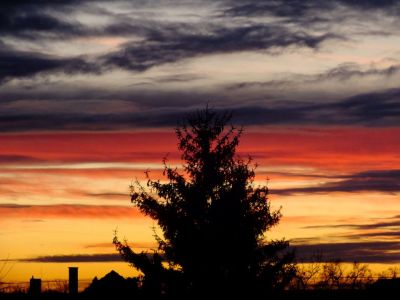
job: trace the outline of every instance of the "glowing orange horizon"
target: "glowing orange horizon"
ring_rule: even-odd
[[[149,169],[151,178],[164,180],[162,160],[167,155],[169,164],[181,166],[180,154],[177,150],[177,140],[172,130],[167,132],[161,130],[141,132],[109,132],[89,133],[69,132],[0,134],[0,221],[2,225],[0,257],[25,258],[50,255],[61,255],[115,253],[111,243],[114,229],[118,228],[120,235],[135,245],[154,245],[152,227],[157,224],[138,212],[129,202],[129,184],[137,178],[142,184],[146,184],[145,171]],[[293,240],[305,238],[328,242],[351,242],[351,236],[364,233],[374,234],[380,230],[361,231],[357,229],[333,227],[345,223],[366,224],[374,221],[370,217],[389,219],[397,214],[397,204],[399,193],[380,191],[343,192],[274,194],[276,190],[319,186],[340,181],[340,177],[367,171],[400,169],[400,128],[263,128],[249,128],[242,136],[238,154],[244,158],[250,154],[258,165],[256,183],[267,184],[272,192],[270,198],[274,208],[283,207],[283,218],[280,224],[267,235],[271,238],[286,237]],[[41,267],[39,263],[17,262],[18,266],[8,276],[13,280],[23,280],[38,273]],[[99,263],[82,263],[85,276],[94,276],[104,271],[104,266]],[[61,277],[57,267],[54,263],[46,263],[53,278]],[[129,268],[121,267],[123,263],[109,264],[127,276]],[[376,241],[375,237],[366,235],[361,241]],[[306,227],[323,226],[315,229]],[[397,241],[394,236],[390,240]]]

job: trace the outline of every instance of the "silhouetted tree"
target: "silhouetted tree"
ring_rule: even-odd
[[[243,130],[227,125],[231,117],[229,113],[219,114],[207,108],[190,115],[176,130],[179,151],[182,151],[183,169],[170,168],[164,159],[164,174],[168,182],[148,179],[146,188],[137,183],[131,188],[131,201],[144,213],[156,221],[163,232],[163,236],[156,236],[160,251],[149,256],[145,253],[136,253],[125,243],[120,242],[115,235],[114,242],[122,257],[143,272],[153,290],[169,292],[178,283],[180,290],[195,296],[239,294],[261,294],[285,286],[293,273],[292,254],[285,251],[288,245],[285,240],[266,242],[265,232],[280,221],[281,214],[279,210],[271,211],[267,186],[254,186],[255,171],[250,158],[246,161],[236,155],[236,149]],[[169,265],[163,266],[162,259]]]
[[[316,284],[321,272],[323,266],[322,259],[322,253],[316,253],[311,256],[307,261],[307,263],[301,262],[296,264],[296,274],[294,282],[295,289],[308,290],[311,286]]]
[[[347,281],[346,283],[348,288],[353,289],[361,289],[365,288],[370,285],[373,281],[372,277],[372,273],[368,265],[366,264],[360,264],[359,262],[355,262],[352,264],[352,268],[348,273],[346,277]]]
[[[342,289],[345,285],[345,271],[343,263],[339,260],[335,260],[331,262],[326,262],[322,267],[320,286],[320,288],[331,289]]]

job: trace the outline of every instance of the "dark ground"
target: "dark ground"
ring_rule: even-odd
[[[286,291],[281,294],[269,298],[269,299],[284,300],[351,300],[382,299],[382,298],[389,299],[397,299],[400,295],[400,290],[305,290],[303,291]],[[89,297],[83,294],[82,293],[74,297],[64,293],[55,293],[43,293],[39,296],[34,296],[22,293],[18,293],[0,294],[0,299],[9,300],[28,300],[32,299],[45,300],[82,300],[103,299],[112,300],[116,298],[121,298],[120,295],[116,297],[109,295],[97,295],[94,297]],[[137,295],[124,295],[124,298],[129,299],[148,299]],[[256,299],[262,299],[261,297]]]

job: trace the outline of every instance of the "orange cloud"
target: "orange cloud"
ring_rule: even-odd
[[[394,168],[400,166],[400,159],[397,153],[400,148],[400,128],[302,128],[290,129],[265,128],[261,130],[249,129],[243,136],[239,149],[241,155],[251,154],[261,166],[308,166],[327,170],[346,171],[358,171],[375,169]],[[0,148],[0,163],[12,163],[24,165],[34,162],[141,162],[147,163],[154,162],[159,163],[168,152],[171,163],[177,162],[179,158],[176,145],[177,141],[172,129],[170,132],[154,132],[64,133],[4,134],[0,136],[1,141]]]
[[[41,133],[19,134],[6,134],[0,135],[1,142],[0,147],[0,155],[6,155],[11,158],[13,157],[23,157],[26,159],[52,161],[76,161],[80,162],[93,161],[151,161],[155,159],[160,160],[168,153],[176,149],[176,141],[173,132],[166,133],[162,132],[106,133],[73,133],[64,132],[60,133]]]
[[[137,178],[145,178],[145,174],[146,168],[140,169],[133,169],[125,168],[127,169],[117,168],[104,168],[82,169],[78,168],[74,169],[66,169],[61,166],[59,168],[51,169],[43,167],[43,169],[39,164],[38,167],[33,169],[31,168],[24,168],[22,165],[19,169],[9,168],[3,168],[0,173],[7,174],[15,174],[20,175],[25,174],[34,175],[41,174],[62,176],[79,177],[83,177],[93,179],[107,179],[105,178],[124,179],[131,180]],[[159,169],[150,169],[150,176],[153,178],[159,178],[163,177],[163,170]],[[7,181],[12,182],[16,182],[19,180],[12,180],[8,179]],[[3,181],[2,179],[0,183]]]
[[[157,243],[153,241],[154,242],[134,242],[128,243],[131,248],[140,249],[155,249],[159,246],[158,245]],[[100,249],[107,248],[115,248],[115,246],[113,243],[109,242],[104,242],[102,243],[98,243],[88,244],[83,247],[88,248],[102,248]]]
[[[2,219],[9,218],[64,218],[88,218],[92,219],[117,218],[144,218],[144,215],[139,212],[135,207],[120,206],[92,205],[69,205],[65,204],[59,205],[27,205],[5,204],[0,204],[0,214]]]
[[[396,128],[339,128],[325,129],[302,128],[290,130],[267,130],[263,132],[251,132],[243,136],[241,143],[240,150],[254,155],[257,162],[262,166],[279,165],[288,165],[293,167],[300,166],[305,166],[335,171],[350,172],[377,169],[391,169],[400,167],[400,158],[398,154],[400,147],[400,129]]]

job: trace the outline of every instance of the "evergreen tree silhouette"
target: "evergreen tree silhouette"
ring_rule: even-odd
[[[164,159],[164,174],[167,179],[166,183],[148,178],[147,189],[137,183],[131,187],[131,201],[145,214],[156,220],[164,235],[156,237],[159,247],[159,251],[150,255],[146,253],[135,253],[127,244],[114,237],[114,243],[124,259],[143,272],[145,279],[144,284],[155,294],[167,293],[176,295],[177,291],[192,297],[244,295],[248,296],[265,294],[285,286],[293,275],[294,269],[292,263],[293,255],[286,250],[288,244],[285,240],[267,242],[265,234],[273,226],[279,222],[281,215],[280,210],[274,211],[270,208],[267,186],[254,186],[255,169],[250,158],[245,161],[235,154],[243,130],[228,125],[232,115],[228,113],[219,113],[207,108],[189,115],[181,125],[177,127],[178,148],[182,153],[183,167],[181,171],[176,168],[169,167]]]

